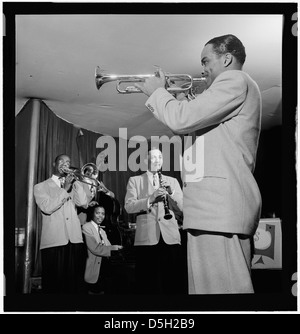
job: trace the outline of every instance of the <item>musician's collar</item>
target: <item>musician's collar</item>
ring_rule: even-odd
[[[147,171],[147,175],[152,177],[157,174],[157,170],[156,172],[148,170]]]

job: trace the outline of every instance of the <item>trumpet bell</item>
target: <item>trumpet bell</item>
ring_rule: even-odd
[[[136,75],[129,75],[131,74],[125,75],[107,74],[106,75],[104,70],[101,70],[99,66],[97,66],[95,70],[95,76],[96,86],[98,90],[102,87],[102,85],[106,83],[115,81],[122,82],[143,82],[146,78],[154,76],[154,74]],[[120,89],[116,89],[121,93],[127,93],[127,92]]]

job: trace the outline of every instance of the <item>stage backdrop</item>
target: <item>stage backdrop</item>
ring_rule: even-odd
[[[33,185],[50,177],[52,173],[52,167],[53,161],[58,154],[65,153],[71,157],[73,166],[80,167],[89,162],[95,163],[98,155],[102,149],[96,147],[96,143],[102,135],[75,126],[56,116],[42,100],[30,99],[15,118],[15,193],[14,197],[15,209],[10,214],[15,216],[15,276],[6,280],[7,284],[12,284],[15,291],[27,293],[29,289],[28,277],[39,277],[41,272],[41,265],[39,247],[41,228],[41,214],[35,203],[33,196]],[[275,127],[267,131],[263,131],[261,135],[255,171],[254,175],[261,191],[263,200],[262,214],[261,218],[282,217],[282,191],[281,187],[282,173],[280,161],[282,157],[281,137],[281,127]],[[123,209],[127,182],[129,177],[142,172],[122,171],[101,172],[100,177],[108,188],[112,190]],[[175,176],[181,184],[180,172],[165,172],[168,176]],[[287,226],[282,219],[282,239],[287,235]],[[127,147],[128,156],[137,149]],[[174,159],[171,152],[170,166],[171,171]],[[119,138],[114,138],[118,153]],[[131,220],[124,211],[124,220]],[[11,220],[5,220],[6,226],[11,224]],[[4,238],[4,246],[9,242]],[[120,165],[116,154],[117,166]],[[3,267],[7,266],[6,260]]]
[[[22,167],[15,170],[15,191],[16,215],[15,219],[16,237],[15,251],[16,285],[16,290],[27,294],[30,287],[30,278],[41,276],[41,259],[39,249],[42,219],[40,211],[34,200],[28,201],[28,193],[33,199],[33,185],[51,177],[54,159],[60,154],[67,154],[71,159],[71,166],[80,167],[89,162],[96,163],[97,156],[104,148],[97,148],[96,144],[102,134],[92,132],[75,126],[56,116],[42,100],[28,100],[26,104],[16,117],[15,134],[16,138],[15,157],[16,166]],[[100,178],[110,190],[114,192],[116,198],[119,202],[121,209],[123,208],[127,182],[130,176],[142,173],[141,171],[134,172],[130,170],[122,171],[117,170],[100,173]],[[179,172],[172,172],[174,160],[172,155],[170,161],[171,171],[164,174],[177,177],[181,184]],[[128,156],[139,147],[129,148],[127,144]],[[124,220],[132,218],[123,210]],[[116,153],[116,166],[119,167],[119,157]],[[117,151],[119,146],[119,138],[115,138]]]

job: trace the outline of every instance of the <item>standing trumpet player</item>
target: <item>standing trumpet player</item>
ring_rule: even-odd
[[[259,188],[253,175],[261,128],[261,95],[257,83],[243,70],[246,54],[244,45],[236,36],[229,34],[210,39],[204,46],[201,53],[201,63],[203,67],[203,74],[207,82],[207,89],[192,101],[180,100],[171,95],[164,87],[166,83],[164,72],[160,69],[158,77],[146,79],[144,84],[134,84],[148,96],[146,105],[155,117],[177,134],[184,135],[194,139],[194,147],[200,157],[194,165],[200,170],[196,177],[183,170],[182,176],[184,197],[183,228],[187,230],[189,289],[189,294],[209,294],[254,293],[251,277],[251,241],[259,222],[262,202]],[[188,143],[185,148],[185,152],[191,152]]]
[[[76,206],[86,206],[88,203],[88,199],[84,190],[81,182],[74,180],[74,176],[65,173],[65,169],[70,167],[70,157],[62,153],[62,155],[57,156],[53,165],[54,167],[53,175],[46,180],[34,186],[34,194],[36,202],[42,213],[42,226],[40,246],[42,259],[42,289],[44,293],[76,293],[83,292],[84,284],[83,278],[85,262],[84,253],[84,247],[80,222],[76,210]]]
[[[163,156],[161,151],[155,148],[150,150],[147,157],[148,163],[148,168],[147,172],[141,175],[130,177],[128,181],[125,199],[125,208],[128,214],[137,213],[135,239],[134,244],[136,252],[136,275],[137,293],[142,294],[171,294],[182,293],[184,288],[183,277],[184,270],[179,228],[174,214],[171,210],[172,219],[165,219],[164,196],[171,196],[178,206],[182,211],[182,204],[183,194],[177,179],[163,175],[160,183],[158,173],[161,169],[163,162]]]

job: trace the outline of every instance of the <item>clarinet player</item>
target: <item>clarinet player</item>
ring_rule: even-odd
[[[184,277],[183,259],[179,229],[174,213],[170,211],[172,215],[172,219],[165,219],[164,196],[170,196],[177,204],[182,211],[182,204],[183,194],[177,179],[162,174],[160,183],[158,173],[161,169],[163,162],[163,156],[161,151],[156,148],[152,148],[147,155],[148,170],[144,174],[136,176],[130,177],[128,181],[125,199],[125,210],[130,214],[137,213],[135,240],[134,242],[136,258],[136,282],[138,294],[178,294],[183,293],[184,287],[183,281]]]

